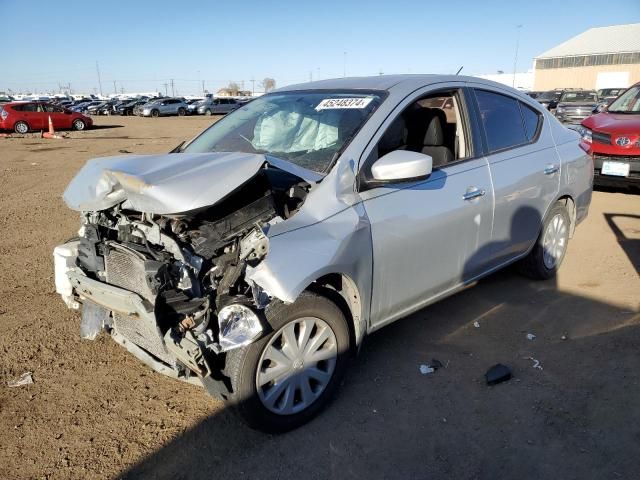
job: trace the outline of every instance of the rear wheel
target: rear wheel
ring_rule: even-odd
[[[72,125],[72,129],[77,131],[81,131],[85,129],[86,127],[86,125],[84,121],[80,119],[77,119],[73,121]]]
[[[19,121],[14,124],[14,131],[19,134],[26,134],[30,130],[29,126],[26,122],[22,121]]]
[[[206,117],[207,116],[211,116],[212,115],[212,111],[209,109],[208,108],[205,112]]]
[[[151,111],[151,116],[155,118],[159,117],[160,113],[157,109],[155,109]]]
[[[177,114],[178,112],[178,116],[184,116],[186,114],[186,110],[185,109],[181,107],[180,109],[179,107]]]
[[[565,256],[568,244],[571,221],[564,202],[557,202],[552,208],[548,214],[535,245],[530,253],[519,263],[520,271],[525,275],[531,278],[545,280],[555,276]]]
[[[350,340],[347,322],[340,308],[325,297],[305,292],[292,304],[276,303],[266,310],[266,316],[272,330],[257,342],[227,353],[225,372],[230,379],[233,392],[229,400],[241,417],[253,428],[274,433],[287,431],[298,427],[309,421],[321,411],[332,398],[346,370],[349,356]]]

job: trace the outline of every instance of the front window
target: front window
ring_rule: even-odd
[[[640,86],[635,86],[630,88],[619,97],[611,103],[607,111],[611,113],[636,113],[640,112]]]
[[[266,154],[283,159],[302,167],[320,173],[327,173],[334,161],[381,102],[384,96],[379,92],[365,92],[360,91],[302,91],[275,93],[260,97],[235,111],[209,128],[182,150],[187,153],[222,152],[235,151]]]
[[[596,91],[567,91],[562,94],[560,98],[560,103],[568,103],[591,102],[598,102],[598,97]]]

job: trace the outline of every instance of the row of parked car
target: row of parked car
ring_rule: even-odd
[[[231,98],[215,98],[211,97],[187,100],[181,97],[158,97],[154,98],[144,97],[139,97],[132,99],[114,99],[106,101],[89,99],[78,101],[63,101],[58,104],[72,111],[90,115],[135,115],[147,117],[198,115],[213,115],[226,114],[245,104],[246,100]]]
[[[555,98],[543,94],[535,99],[543,104],[548,99],[552,100],[546,107],[555,113],[555,117],[569,127],[578,131],[581,136],[581,146],[593,159],[595,185],[617,187],[640,187],[640,82],[627,89],[610,89],[601,91],[581,90],[564,90]]]
[[[592,114],[601,111],[627,89],[623,88],[612,88],[596,90],[585,90],[577,88],[565,88],[546,91],[533,91],[526,93],[531,97],[535,99],[553,113],[562,123],[578,125]]]
[[[76,101],[64,100],[48,100],[16,101],[0,102],[0,130],[9,130],[21,134],[33,131],[48,129],[49,117],[55,129],[64,129],[83,130],[93,126],[92,115],[136,115],[148,117],[154,117],[176,115],[181,116],[188,115],[212,115],[227,114],[247,102],[232,98],[209,98],[190,100],[182,98],[156,98],[140,97],[135,99],[119,100],[115,99],[107,101],[90,99]]]

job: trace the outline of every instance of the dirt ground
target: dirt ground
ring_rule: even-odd
[[[52,247],[75,234],[78,226],[77,214],[65,208],[60,194],[86,159],[127,151],[137,153],[166,152],[214,121],[204,117],[150,119],[99,117],[97,130],[70,134],[70,139],[55,142],[34,136],[0,141],[0,478],[100,479],[105,478],[315,478],[596,479],[639,478],[640,466],[640,195],[617,192],[595,192],[589,218],[578,227],[557,281],[531,282],[510,271],[500,272],[461,293],[367,337],[334,404],[311,424],[283,436],[268,436],[248,429],[220,403],[208,397],[203,390],[154,373],[104,335],[93,342],[79,340],[79,314],[68,310],[53,290]],[[499,362],[512,366],[515,377],[507,383],[487,388],[482,377],[488,367]],[[448,367],[422,376],[418,366],[436,357]],[[6,382],[30,370],[34,384],[10,389]],[[533,368],[535,358],[542,368]]]

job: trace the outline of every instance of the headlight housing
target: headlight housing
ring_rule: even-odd
[[[232,304],[221,308],[218,314],[219,336],[219,343],[222,351],[228,351],[248,344],[256,340],[263,331],[263,327],[257,314],[250,308],[241,304]]]
[[[583,141],[587,143],[592,143],[592,130],[589,129],[585,127],[583,127],[578,131],[581,135]]]

